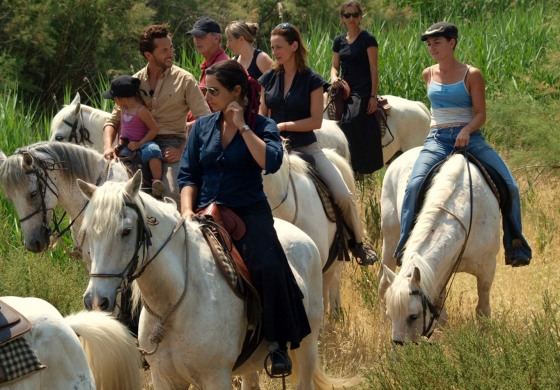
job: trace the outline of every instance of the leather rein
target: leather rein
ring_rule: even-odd
[[[444,297],[441,304],[434,304],[421,289],[411,290],[409,296],[418,295],[421,299],[423,310],[423,327],[422,336],[429,339],[435,329],[435,324],[439,319],[455,277],[456,272],[462,259],[471,232],[473,216],[473,198],[472,175],[466,149],[461,149],[453,152],[447,159],[451,157],[454,153],[459,153],[463,154],[466,162],[469,180],[470,202],[470,215],[468,229],[456,214],[444,206],[440,205],[436,207],[448,214],[458,221],[466,236],[459,254],[450,272],[446,277],[446,281],[443,285],[437,297],[443,295]],[[428,308],[430,312],[429,320],[426,319]],[[400,344],[403,342],[396,342],[395,343]],[[446,286],[449,282],[449,287]]]

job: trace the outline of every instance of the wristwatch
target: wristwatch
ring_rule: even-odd
[[[246,123],[239,131],[242,136],[245,132],[252,130],[251,129]]]

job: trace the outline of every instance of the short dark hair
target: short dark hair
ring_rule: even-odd
[[[153,53],[154,49],[154,40],[160,38],[165,38],[169,36],[168,25],[164,24],[162,25],[151,25],[146,28],[142,33],[139,40],[139,50],[142,55],[146,52]]]

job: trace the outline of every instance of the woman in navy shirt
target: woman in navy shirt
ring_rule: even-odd
[[[326,81],[306,65],[307,53],[299,29],[288,23],[282,23],[271,31],[271,49],[275,60],[271,69],[258,79],[262,87],[260,113],[269,116],[277,123],[282,136],[288,139],[288,149],[311,155],[315,161],[315,166],[320,176],[324,180],[341,210],[347,225],[352,229],[354,236],[350,241],[349,246],[360,265],[371,265],[378,259],[372,249],[363,244],[363,232],[354,197],[344,181],[339,171],[326,156],[318,145],[316,136],[313,130],[321,128],[323,94]]]
[[[263,190],[261,172],[272,173],[278,170],[282,161],[283,151],[277,127],[273,121],[257,114],[258,99],[252,99],[253,93],[258,95],[259,87],[255,81],[251,87],[245,69],[233,59],[215,64],[206,70],[205,98],[216,111],[212,114],[198,118],[193,127],[181,159],[178,180],[181,193],[181,211],[186,220],[192,218],[196,209],[203,207],[214,201],[229,207],[241,217],[247,226],[246,235],[234,243],[245,259],[254,285],[261,297],[265,338],[268,342],[272,363],[271,374],[279,376],[291,373],[291,363],[287,351],[287,342],[293,350],[298,347],[303,337],[310,333],[310,327],[302,300],[303,296],[296,282],[276,233],[271,210]],[[245,108],[244,101],[247,96],[250,106]]]

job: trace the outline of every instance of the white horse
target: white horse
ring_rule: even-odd
[[[387,100],[391,107],[387,117],[387,124],[390,130],[386,132],[382,139],[384,164],[388,164],[401,153],[418,146],[422,145],[429,130],[430,122],[430,112],[423,102],[407,100],[401,97],[389,95],[383,95]],[[333,148],[349,161],[349,151],[347,155],[345,150],[348,150],[347,142],[344,134],[335,122],[324,118],[323,125],[320,130],[316,130],[319,144],[322,148]],[[346,142],[346,147],[340,145],[342,142]],[[324,116],[328,119],[328,115],[325,111]]]
[[[32,323],[32,330],[22,335],[36,353],[41,363],[47,367],[7,384],[0,385],[1,389],[23,390],[32,389],[36,390],[69,389],[91,390],[95,389],[136,390],[141,388],[140,368],[141,360],[134,340],[123,325],[105,313],[83,311],[64,318],[49,302],[36,298],[2,297],[0,299],[18,311]]]
[[[80,103],[80,96],[78,92],[71,103],[63,107],[54,117],[51,122],[50,136],[49,141],[69,142],[93,148],[102,154],[103,150],[103,126],[109,118],[111,114],[105,111],[88,106]]]
[[[379,296],[384,300],[386,312],[392,323],[392,339],[397,343],[416,340],[419,335],[430,336],[437,321],[437,317],[443,307],[450,278],[456,272],[465,272],[473,275],[477,278],[478,300],[476,312],[479,316],[490,316],[490,290],[495,275],[496,257],[499,249],[500,219],[500,210],[495,196],[478,169],[472,164],[467,164],[464,155],[454,155],[443,164],[427,193],[421,210],[405,247],[402,267],[398,274],[393,273],[397,263],[393,256],[399,236],[400,218],[402,201],[411,170],[421,148],[417,148],[407,152],[394,161],[387,170],[384,178],[381,198],[381,228],[383,236],[383,266],[380,270]]]
[[[101,183],[107,180],[124,181],[128,180],[128,174],[123,164],[105,160],[103,155],[94,150],[68,143],[40,142],[19,149],[9,158],[0,152],[0,184],[7,198],[12,201],[20,218],[26,249],[36,253],[44,251],[48,248],[52,232],[50,223],[55,206],[60,205],[68,215],[72,223],[71,230],[74,243],[77,244],[74,233],[79,231],[87,201],[75,183],[78,178],[91,183]]]
[[[112,160],[108,161],[95,150],[69,143],[49,142],[41,142],[18,149],[10,158],[0,151],[0,184],[6,197],[13,203],[18,214],[26,249],[36,253],[42,252],[48,249],[53,238],[61,235],[68,227],[61,229],[52,223],[54,208],[58,205],[68,214],[70,230],[74,244],[74,254],[81,255],[89,270],[89,257],[86,252],[82,253],[75,235],[80,229],[87,200],[77,186],[76,179],[98,184],[107,180],[124,181],[128,180],[128,173],[123,165]],[[128,323],[128,308],[123,314],[117,309],[114,314]],[[128,306],[125,300],[122,304]]]
[[[189,221],[178,224],[180,215],[174,206],[159,202],[140,192],[141,175],[137,174],[127,184],[108,182],[99,187],[79,181],[80,187],[90,200],[84,223],[84,244],[88,246],[92,259],[92,275],[85,296],[85,302],[94,307],[112,307],[121,279],[139,275],[136,281],[141,292],[144,305],[141,316],[139,343],[151,368],[154,389],[186,388],[188,384],[194,384],[202,389],[225,389],[231,387],[232,369],[240,352],[247,328],[244,302],[230,289],[217,265],[197,223]],[[321,277],[321,264],[317,248],[311,239],[296,227],[282,220],[275,220],[275,226],[297,281],[304,295],[304,303],[312,331],[302,342],[299,349],[290,352],[298,378],[298,389],[330,388],[349,385],[353,382],[329,378],[322,372],[318,363],[317,339],[322,316]],[[232,374],[251,374],[261,369],[266,353],[266,347],[261,343],[256,352]],[[139,237],[145,229],[150,229],[152,246],[143,246]],[[148,228],[147,216],[152,222]],[[140,257],[134,262],[136,252]],[[170,235],[177,228],[176,235]]]
[[[316,187],[308,173],[309,168],[307,163],[296,155],[291,155],[284,153],[283,162],[280,168],[275,174],[263,175],[263,186],[274,216],[290,222],[298,227],[311,237],[319,249],[322,265],[325,266],[329,257],[329,252],[336,233],[336,224],[329,219],[326,214]],[[342,262],[336,259],[323,273],[323,300],[325,312],[335,313],[340,307],[340,282],[342,267]],[[333,150],[329,149],[322,149],[327,156],[339,170],[350,190],[355,194],[355,187],[352,169],[347,161]]]

